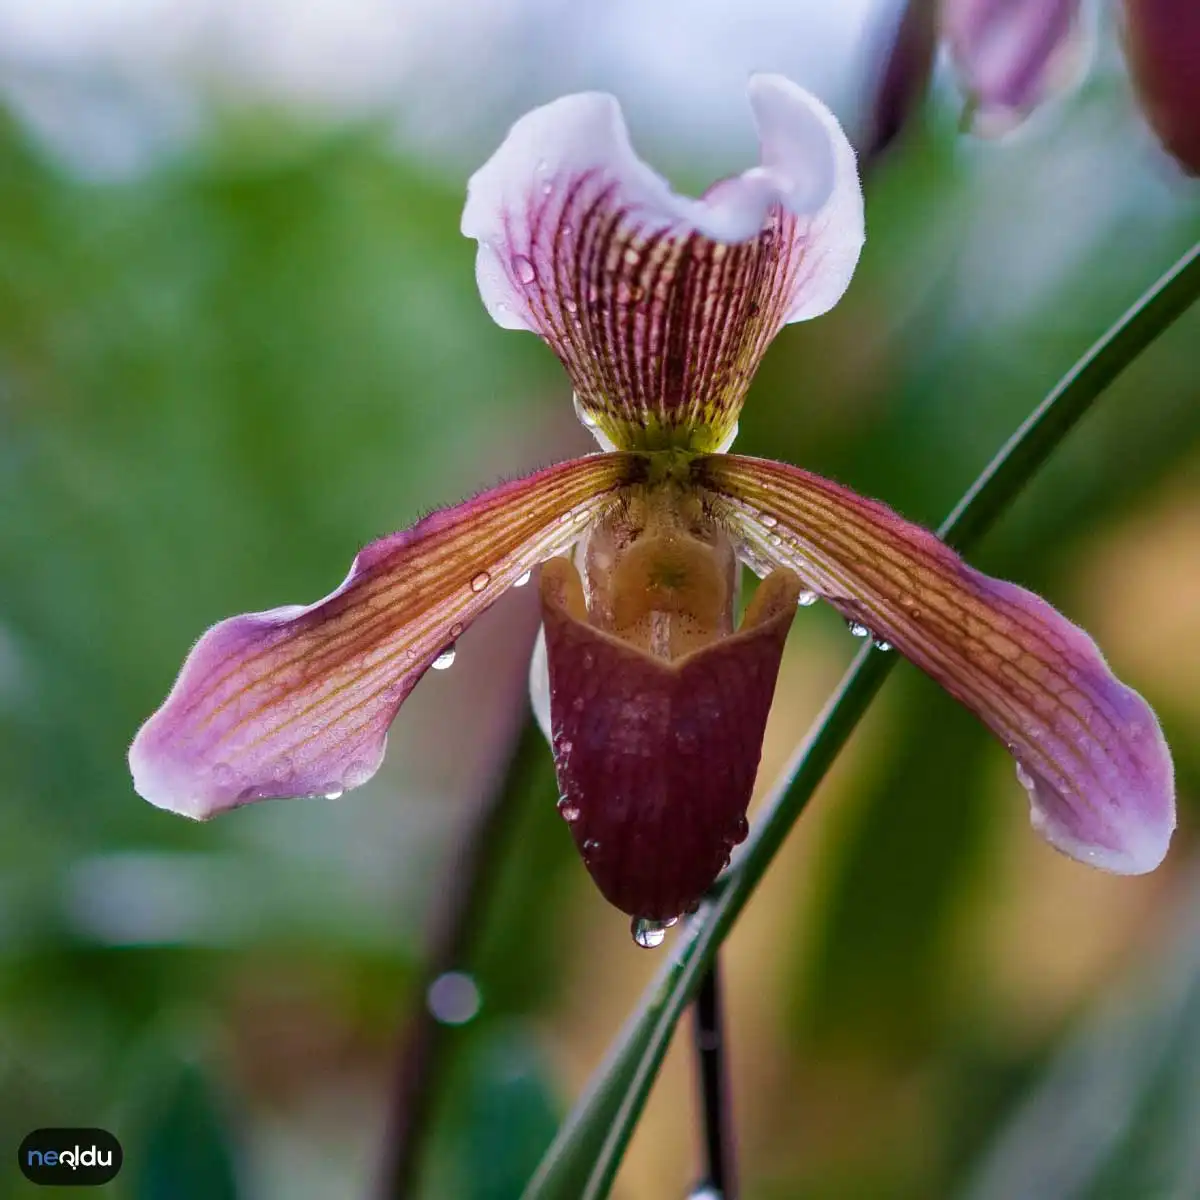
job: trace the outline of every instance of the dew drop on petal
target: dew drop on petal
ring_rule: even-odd
[[[464,625],[460,622],[455,622],[451,627],[449,632],[452,639],[457,639],[464,631]]]
[[[809,607],[815,604],[818,600],[818,596],[816,592],[811,590],[806,590],[801,592],[797,598],[797,603],[798,607]]]
[[[489,573],[485,571],[477,573],[471,580],[470,585],[472,591],[478,593],[483,591],[491,583],[491,577]]]
[[[565,311],[571,314],[575,314],[578,310],[578,306],[575,300],[569,297],[564,299],[563,304]]]
[[[531,577],[531,570],[525,570],[514,582],[512,586],[515,588],[525,587],[530,581]]]
[[[594,852],[600,849],[600,842],[595,839],[586,839],[583,844],[583,851],[589,853]]]
[[[327,785],[328,790],[323,793],[326,800],[339,800],[344,794],[345,789],[336,785]]]
[[[874,644],[876,649],[882,652],[889,652],[892,648],[890,642],[882,639],[875,639]]]
[[[478,986],[472,976],[464,972],[452,971],[443,973],[432,982],[426,994],[426,1002],[431,1015],[442,1024],[461,1025],[468,1023],[478,1014],[481,1006],[481,998]]]
[[[634,941],[637,945],[645,949],[653,949],[659,947],[664,941],[668,923],[636,917],[631,920],[631,934]]]
[[[564,795],[557,801],[557,808],[563,819],[569,823],[576,821],[580,816],[580,810],[578,806],[570,802],[569,798]]]
[[[456,654],[456,647],[452,645],[440,652],[431,664],[433,669],[438,670],[445,670],[452,666],[455,660]]]
[[[855,621],[848,621],[847,625],[850,632],[854,637],[865,638],[870,636],[870,630],[864,625]]]
[[[774,515],[767,513],[763,513],[759,518],[760,524],[768,529],[773,528],[778,525],[778,520]]]
[[[579,419],[584,426],[589,429],[595,429],[597,426],[597,421],[584,406],[577,393],[573,397],[573,403],[576,414]]]
[[[517,256],[514,261],[517,273],[520,280],[525,283],[532,283],[536,276],[535,269],[531,260],[524,256]]]

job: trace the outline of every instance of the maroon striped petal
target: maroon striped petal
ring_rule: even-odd
[[[832,603],[849,621],[906,656],[976,714],[1015,756],[1019,779],[1029,794],[1033,826],[1053,845],[1074,858],[1117,873],[1143,873],[1156,867],[1165,855],[1175,823],[1173,767],[1155,715],[1140,696],[1113,677],[1094,641],[1042,599],[1015,585],[990,578],[972,569],[934,535],[902,519],[887,507],[790,465],[735,456],[712,456],[696,461],[695,477],[742,540],[742,553],[761,571],[777,564],[793,567],[812,590]]]
[[[412,528],[374,542],[359,553],[344,584],[320,602],[230,618],[209,630],[194,647],[165,703],[140,729],[128,754],[136,790],[154,805],[200,819],[260,798],[340,793],[365,782],[381,764],[388,728],[400,704],[433,662],[451,646],[466,626],[532,566],[576,541],[616,492],[643,469],[630,455],[601,454],[560,464],[424,518]]]
[[[656,657],[589,624],[579,573],[568,559],[553,559],[544,566],[540,583],[549,672],[552,739],[561,795],[560,808],[591,875],[608,901],[634,917],[666,922],[695,906],[747,832],[746,813],[757,773],[763,737],[783,649],[802,584],[792,571],[775,572],[759,587],[739,631],[673,661]]]
[[[711,451],[729,442],[754,368],[781,324],[821,315],[837,301],[849,283],[863,240],[863,210],[854,152],[834,117],[819,101],[782,77],[763,75],[750,80],[750,98],[759,129],[762,165],[714,185],[700,201],[681,197],[635,155],[616,99],[597,93],[569,96],[523,116],[488,163],[472,176],[462,231],[479,242],[477,276],[484,303],[499,325],[537,332],[553,348],[572,378],[581,415],[606,445],[654,449],[677,444]]]

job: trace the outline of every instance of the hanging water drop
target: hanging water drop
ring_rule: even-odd
[[[882,639],[875,639],[874,644],[876,649],[882,652],[889,652],[892,648],[890,642]]]
[[[573,397],[573,403],[576,414],[579,419],[584,426],[589,429],[595,429],[597,426],[597,421],[585,407],[576,392]]]
[[[452,644],[436,656],[432,664],[432,668],[436,670],[445,670],[452,666],[455,660],[456,654],[456,647]]]
[[[870,636],[870,630],[864,625],[855,621],[848,621],[847,624],[849,631],[854,637],[865,638]]]
[[[704,1184],[696,1188],[688,1194],[687,1200],[725,1200],[723,1193],[712,1185]]]
[[[557,803],[557,808],[563,819],[569,823],[576,821],[580,816],[580,810],[578,806],[570,802],[569,798],[565,795],[560,797]]]
[[[523,587],[528,584],[531,578],[531,570],[525,570],[514,582],[512,586],[515,588]]]
[[[339,800],[344,794],[344,788],[336,785],[331,785],[324,793],[325,800]]]
[[[470,585],[472,591],[478,593],[486,589],[491,581],[491,577],[489,573],[485,571],[477,573],[471,580]]]
[[[631,935],[636,944],[645,949],[653,949],[659,947],[665,939],[667,924],[664,922],[635,917],[631,922]]]
[[[809,607],[815,604],[819,598],[816,591],[806,590],[801,592],[797,598],[797,603],[798,607]]]
[[[1031,795],[1035,794],[1036,788],[1036,782],[1025,766],[1018,760],[1015,766],[1016,774],[1018,781],[1025,790]]]
[[[536,277],[536,273],[533,264],[527,257],[521,256],[517,256],[514,261],[519,279],[524,283],[532,283]]]

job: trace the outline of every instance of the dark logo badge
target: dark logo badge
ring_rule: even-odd
[[[18,1165],[24,1176],[35,1184],[57,1186],[94,1186],[108,1183],[119,1173],[123,1160],[122,1148],[113,1134],[98,1128],[47,1128],[36,1130],[25,1137],[18,1151]]]

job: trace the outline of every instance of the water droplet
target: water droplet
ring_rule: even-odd
[[[325,800],[339,800],[344,794],[345,789],[337,785],[327,785],[327,789],[324,793]]]
[[[455,660],[456,654],[456,647],[453,644],[444,650],[436,657],[431,665],[434,670],[445,670],[452,666]]]
[[[571,314],[575,314],[578,310],[578,306],[575,300],[569,297],[564,299],[563,304],[565,311]]]
[[[778,534],[773,533],[768,536],[769,543],[774,546],[779,546],[782,542],[782,537]]]
[[[760,516],[759,520],[762,525],[768,529],[773,528],[778,524],[778,519],[773,515],[768,513],[764,513]]]
[[[591,515],[588,509],[580,509],[573,514],[573,520],[577,523],[582,523],[587,521]]]
[[[874,645],[877,650],[884,652],[889,652],[892,648],[891,644],[887,641],[882,639],[876,639]]]
[[[532,283],[536,276],[534,265],[527,257],[521,256],[517,256],[514,261],[517,273],[520,280],[525,283]]]
[[[489,573],[485,571],[477,573],[471,580],[470,585],[472,591],[477,593],[483,591],[491,583],[491,577]]]
[[[460,622],[455,622],[451,627],[449,632],[452,639],[457,639],[464,632],[464,625]]]
[[[530,582],[531,576],[531,570],[525,570],[514,582],[512,586],[516,588],[524,587]]]
[[[450,971],[442,974],[431,983],[426,994],[427,1007],[435,1019],[442,1024],[461,1025],[468,1023],[478,1014],[481,1006],[481,998],[479,989],[472,976],[464,972]]]
[[[687,1200],[725,1200],[723,1193],[716,1188],[708,1184],[704,1184],[697,1187],[688,1194]]]
[[[233,783],[235,779],[235,771],[228,763],[220,762],[213,767],[212,775],[215,782],[220,786],[227,786]]]
[[[597,426],[597,421],[585,407],[576,393],[573,397],[573,403],[576,414],[579,419],[584,426],[589,429],[595,429]]]
[[[600,849],[601,843],[596,839],[586,839],[583,844],[582,850],[586,853],[594,852]]]
[[[636,944],[645,949],[653,949],[658,947],[663,943],[668,925],[664,922],[635,917],[631,922],[631,934]]]
[[[809,607],[815,604],[819,598],[815,591],[805,590],[800,593],[797,599],[797,605],[800,607]]]
[[[847,625],[850,632],[854,637],[865,638],[870,636],[870,630],[864,625],[855,621],[848,621]]]
[[[749,824],[747,818],[743,816],[739,818],[734,834],[734,843],[739,844],[745,840],[749,832]]]
[[[542,185],[542,192],[544,196],[548,196],[552,194],[553,189],[551,184],[548,182]]]
[[[576,821],[581,816],[579,806],[571,803],[568,797],[564,795],[557,801],[557,808],[563,819],[569,823]]]

